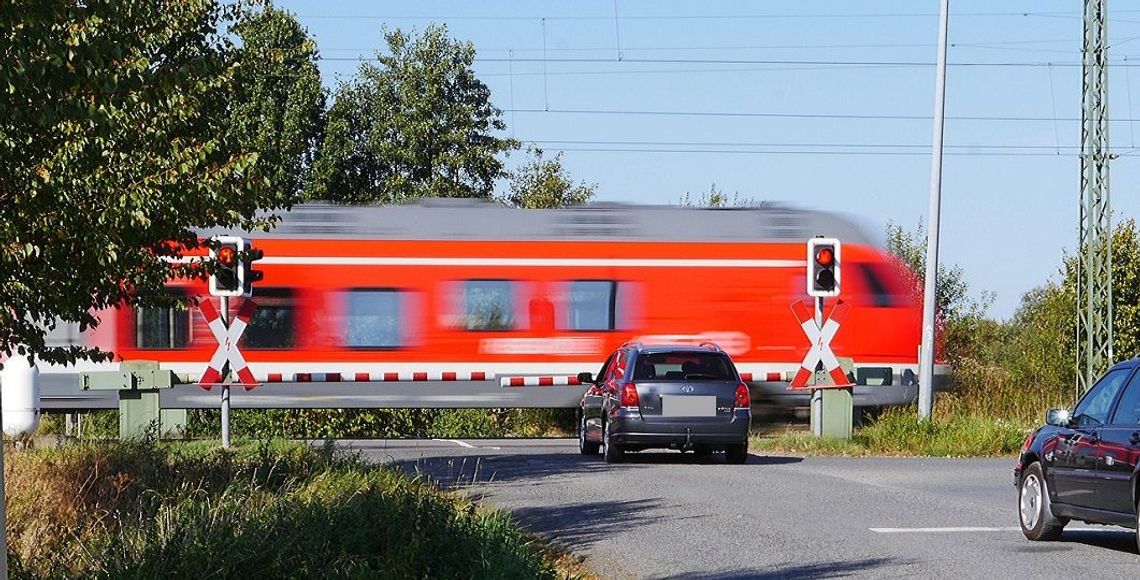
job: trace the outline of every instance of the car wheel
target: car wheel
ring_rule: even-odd
[[[748,442],[746,441],[742,443],[728,446],[725,451],[726,462],[730,464],[743,464],[747,461],[748,455]]]
[[[1135,521],[1137,525],[1136,532],[1136,538],[1138,550],[1140,550],[1140,497],[1137,501],[1136,511],[1137,517]]]
[[[1046,483],[1040,463],[1034,462],[1023,471],[1019,488],[1019,519],[1022,531],[1026,538],[1036,541],[1042,540],[1046,541],[1059,539],[1067,520],[1055,517],[1052,512]]]
[[[580,413],[579,430],[579,450],[582,455],[596,455],[600,449],[600,443],[587,441],[587,433],[585,416],[584,412]]]
[[[606,463],[616,463],[622,461],[625,452],[615,444],[611,442],[610,421],[606,420],[603,425],[603,435],[604,459]]]

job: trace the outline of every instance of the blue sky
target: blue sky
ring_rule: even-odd
[[[383,47],[380,26],[421,29],[433,22],[446,24],[453,37],[473,42],[478,52],[475,71],[490,88],[513,137],[551,151],[564,150],[564,163],[575,178],[597,184],[598,200],[653,204],[674,204],[686,192],[706,192],[711,185],[757,200],[778,200],[845,213],[879,236],[888,220],[912,227],[927,216],[938,1],[668,2],[641,0],[555,2],[544,1],[396,1],[278,2],[297,15],[319,44],[325,85],[354,75],[358,60]],[[1079,188],[1080,101],[1081,2],[953,0],[951,10],[942,216],[941,261],[962,266],[974,292],[994,292],[991,316],[1011,316],[1025,291],[1057,275],[1063,253],[1075,247]],[[1122,156],[1112,166],[1112,200],[1116,220],[1133,218],[1140,210],[1136,184],[1140,168],[1133,118],[1140,115],[1140,69],[1125,65],[1140,63],[1140,6],[1112,3],[1109,30],[1113,66],[1109,80],[1112,147]],[[507,162],[513,167],[524,155],[514,153]]]

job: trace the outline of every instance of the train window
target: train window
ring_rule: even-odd
[[[285,349],[294,347],[294,303],[292,290],[280,288],[258,288],[255,300],[257,307],[242,338],[242,347],[250,349]]]
[[[72,322],[66,322],[58,318],[54,320],[55,326],[50,329],[45,329],[44,341],[46,346],[53,347],[61,347],[75,345],[81,345],[83,342],[78,323]]]
[[[469,280],[464,282],[463,289],[465,324],[466,330],[481,331],[510,330],[515,327],[515,282],[503,280]]]
[[[888,287],[882,273],[878,268],[871,264],[866,264],[858,263],[854,265],[857,270],[861,272],[863,280],[866,284],[872,303],[875,307],[892,307],[898,305],[898,298]]]
[[[136,344],[139,349],[176,349],[185,348],[189,341],[189,313],[185,308],[177,307],[147,307],[136,310]]]
[[[617,283],[612,281],[581,280],[568,283],[567,297],[562,330],[588,331],[610,331],[616,329]]]
[[[347,325],[346,342],[347,346],[357,348],[397,348],[405,346],[402,334],[401,316],[407,309],[405,292],[394,289],[353,289],[347,293]]]

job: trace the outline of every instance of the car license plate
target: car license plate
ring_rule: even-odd
[[[662,416],[689,417],[716,416],[716,396],[684,396],[662,395]]]

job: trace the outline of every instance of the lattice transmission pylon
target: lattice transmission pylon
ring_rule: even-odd
[[[1081,185],[1077,289],[1077,395],[1084,393],[1113,362],[1112,249],[1111,207],[1109,182],[1108,79],[1108,45],[1106,0],[1084,0],[1083,80],[1082,117]]]

